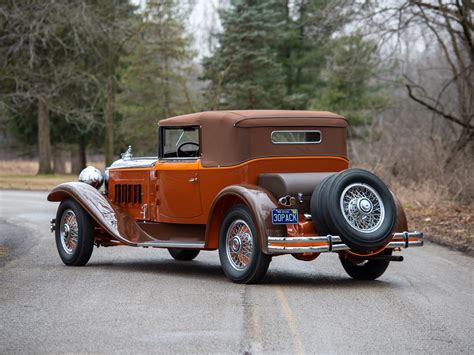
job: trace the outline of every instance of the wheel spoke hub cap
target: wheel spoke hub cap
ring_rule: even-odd
[[[68,254],[73,254],[77,248],[78,242],[78,235],[79,237],[77,218],[75,214],[72,210],[68,209],[62,215],[60,225],[60,238],[62,247],[64,251]]]
[[[384,205],[380,196],[371,186],[361,183],[355,183],[346,187],[341,195],[340,202],[341,211],[347,223],[356,230],[365,233],[370,233],[379,229],[383,222],[385,214],[385,210]]]
[[[247,268],[253,258],[254,248],[252,233],[247,223],[243,220],[238,219],[232,222],[227,230],[226,239],[226,252],[228,260],[234,269],[241,271]]]

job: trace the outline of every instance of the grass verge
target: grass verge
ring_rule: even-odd
[[[64,182],[77,181],[77,175],[40,175],[18,174],[0,174],[0,189],[32,190],[50,190],[57,185]]]

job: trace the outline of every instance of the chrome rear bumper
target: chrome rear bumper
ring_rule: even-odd
[[[344,244],[339,236],[326,235],[328,236],[289,237],[268,237],[268,252],[271,254],[286,254],[309,253],[319,253],[340,251],[351,249],[345,244]],[[419,247],[423,246],[423,232],[413,232],[393,233],[392,241],[387,244],[386,248],[398,248]]]

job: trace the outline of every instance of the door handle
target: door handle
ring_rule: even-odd
[[[188,180],[191,184],[192,183],[197,182],[198,181],[198,177],[193,177]]]

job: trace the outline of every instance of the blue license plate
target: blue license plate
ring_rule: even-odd
[[[272,212],[272,223],[275,224],[297,224],[298,222],[298,213],[297,209],[273,209]]]

